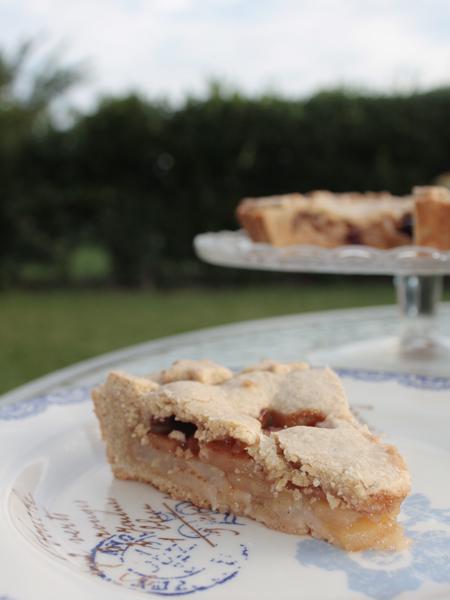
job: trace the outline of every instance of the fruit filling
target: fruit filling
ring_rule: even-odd
[[[271,482],[266,479],[263,471],[250,457],[243,443],[231,437],[202,444],[192,437],[182,442],[165,434],[150,432],[148,438],[150,447],[136,449],[137,460],[154,460],[155,453],[165,455],[163,473],[177,471],[188,479],[198,478],[200,464],[204,484],[214,489],[214,493],[221,497],[224,501],[232,488],[240,493],[247,493],[255,511],[257,506],[259,519],[270,525],[275,513],[280,530],[290,530],[292,517],[300,510],[304,520],[303,527],[318,537],[326,539],[349,551],[357,551],[370,548],[396,550],[403,550],[408,545],[401,526],[396,523],[400,502],[379,513],[360,512],[342,503],[338,506],[331,507],[321,487],[308,487],[302,488],[289,483],[284,490],[278,493],[273,492]],[[191,450],[192,454],[187,456],[179,454],[179,448],[183,450]],[[233,503],[232,496],[227,502]],[[252,516],[251,508],[247,515]],[[222,474],[219,478],[217,469]]]
[[[325,420],[325,415],[321,412],[317,410],[300,410],[286,414],[285,414],[273,409],[263,409],[259,416],[264,433],[269,433],[273,431],[278,431],[286,428],[300,425],[307,426],[315,426],[319,423]]]

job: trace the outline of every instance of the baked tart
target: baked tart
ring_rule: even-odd
[[[407,544],[401,527],[396,521],[400,506],[410,488],[410,478],[405,462],[394,447],[383,443],[352,415],[340,380],[333,370],[313,368],[304,363],[283,363],[265,361],[235,374],[228,369],[211,361],[180,360],[167,369],[148,378],[136,377],[120,372],[110,372],[105,383],[93,390],[93,400],[113,473],[118,478],[149,483],[175,498],[189,501],[196,505],[252,518],[273,529],[293,534],[309,534],[351,551],[367,549],[402,549]]]
[[[298,193],[258,198],[245,198],[239,204],[236,211],[237,219],[252,240],[280,247],[298,244],[308,244],[331,248],[351,244],[365,245],[385,249],[411,244],[413,233],[413,200],[409,197],[396,197],[387,192],[373,193],[348,193],[336,194],[326,191],[316,191],[303,195]]]

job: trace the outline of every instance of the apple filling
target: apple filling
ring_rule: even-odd
[[[281,430],[286,428],[300,425],[307,426],[315,426],[326,419],[325,415],[321,412],[317,410],[300,410],[286,414],[280,412],[272,409],[263,409],[260,414],[259,419],[264,433]]]
[[[396,522],[401,502],[392,502],[381,511],[373,512],[355,510],[342,501],[336,506],[330,505],[324,492],[320,487],[309,486],[302,488],[289,483],[280,492],[276,490],[261,466],[256,464],[241,441],[230,437],[208,442],[200,442],[195,436],[197,429],[195,424],[182,422],[173,417],[163,419],[152,418],[145,445],[134,439],[129,449],[133,460],[138,466],[138,479],[150,482],[177,497],[190,500],[195,504],[247,516],[263,522],[269,527],[293,534],[309,534],[329,541],[347,550],[356,551],[370,548],[402,550],[407,544],[402,529]],[[266,409],[259,417],[265,434],[298,424],[313,426],[325,419],[318,411],[301,411],[287,415]]]

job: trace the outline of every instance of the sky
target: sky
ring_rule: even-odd
[[[70,101],[79,108],[90,107],[99,95],[138,91],[150,97],[180,101],[187,95],[203,95],[212,79],[251,95],[269,92],[292,96],[305,96],[317,90],[344,85],[383,92],[415,90],[450,84],[450,2],[444,0],[0,0],[0,48],[10,52],[22,41],[32,37],[38,40],[41,54],[53,47],[62,63],[82,63],[87,75],[85,82],[72,94]]]

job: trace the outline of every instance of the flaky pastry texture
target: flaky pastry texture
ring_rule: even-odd
[[[219,441],[232,440],[239,443],[269,483],[274,493],[293,488],[320,490],[331,506],[343,506],[372,513],[382,510],[402,500],[410,490],[410,477],[404,461],[395,447],[383,443],[355,418],[350,410],[342,384],[337,374],[328,368],[311,368],[304,362],[284,363],[267,360],[236,373],[212,361],[179,360],[167,369],[148,378],[134,376],[120,372],[111,372],[105,383],[93,390],[93,400],[103,435],[108,440],[108,457],[113,467],[122,464],[127,453],[130,438],[144,447],[148,444],[153,424],[172,418],[178,423],[189,424],[195,432],[192,436],[200,446]],[[171,437],[182,441],[186,434],[177,430]],[[275,427],[270,424],[282,422],[282,426]]]

